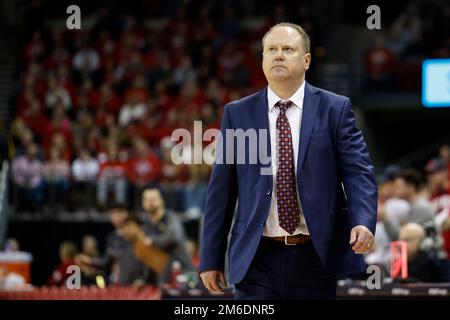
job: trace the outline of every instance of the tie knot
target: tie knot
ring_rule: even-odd
[[[280,109],[280,112],[283,113],[285,113],[287,109],[291,107],[293,105],[292,101],[288,100],[283,102],[281,100],[277,102],[276,107],[277,105]]]

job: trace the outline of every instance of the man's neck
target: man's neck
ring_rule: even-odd
[[[304,82],[304,78],[303,78],[299,80],[301,81],[291,82],[270,82],[269,85],[272,91],[279,97],[284,100],[286,100],[290,98],[301,86]]]

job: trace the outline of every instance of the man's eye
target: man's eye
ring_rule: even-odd
[[[294,50],[291,48],[284,48],[284,51],[287,52],[291,52]]]

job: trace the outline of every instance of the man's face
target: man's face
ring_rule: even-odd
[[[263,53],[263,71],[269,83],[274,82],[286,81],[303,79],[311,61],[311,56],[309,53],[305,53],[302,43],[301,35],[294,29],[290,27],[283,26],[275,29],[267,35],[264,42]]]
[[[123,223],[128,216],[128,212],[124,210],[120,209],[113,209],[110,216],[111,222],[116,229],[119,229],[123,224]]]
[[[396,178],[393,183],[393,192],[394,196],[399,198],[406,199],[409,197],[413,190],[413,187],[407,184],[405,180],[401,178]]]
[[[152,214],[153,214],[159,209],[163,206],[163,200],[158,190],[147,190],[143,193],[142,200],[142,206],[145,212]]]

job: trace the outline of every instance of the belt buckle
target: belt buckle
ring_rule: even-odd
[[[285,244],[286,245],[293,246],[297,245],[295,243],[291,244],[287,242],[287,237],[289,236],[284,236],[285,238],[285,242],[284,240]]]

